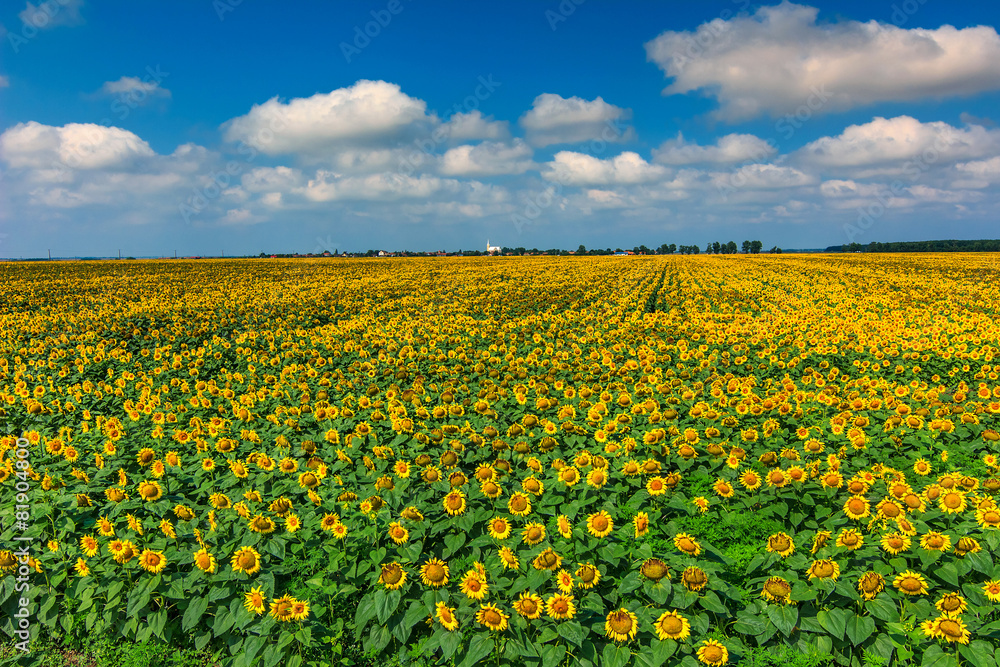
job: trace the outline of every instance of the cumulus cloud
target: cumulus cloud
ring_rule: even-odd
[[[499,140],[507,139],[510,135],[509,130],[509,123],[505,121],[496,121],[489,117],[484,117],[480,111],[476,110],[466,113],[457,113],[451,116],[445,126],[449,139],[454,142],[458,142],[478,139]]]
[[[540,147],[553,144],[576,143],[599,139],[609,142],[625,141],[633,136],[633,130],[622,125],[630,116],[630,111],[605,102],[601,97],[588,101],[578,97],[564,98],[556,94],[545,93],[536,97],[530,110],[522,115],[519,122],[525,130],[529,142]]]
[[[1000,156],[987,159],[955,164],[955,169],[961,177],[952,184],[956,187],[979,188],[985,188],[994,183],[1000,183]]]
[[[148,144],[133,133],[123,129],[92,124],[69,124],[62,127],[53,127],[32,121],[17,124],[0,135],[0,158],[10,166],[16,168],[51,168],[60,165],[76,169],[102,169],[127,166],[140,158],[151,157],[154,153]]]
[[[84,20],[80,14],[80,8],[84,5],[83,0],[49,0],[36,5],[28,1],[25,8],[18,15],[23,23],[34,27],[40,30],[61,26],[75,26],[83,24]]]
[[[700,91],[719,100],[718,118],[735,122],[766,114],[776,116],[793,112],[811,99],[817,110],[843,110],[880,102],[894,102],[972,94],[1000,89],[1000,37],[993,27],[983,26],[960,29],[947,25],[934,29],[905,29],[878,22],[843,21],[818,24],[816,8],[784,2],[774,7],[761,7],[752,15],[708,22],[691,31],[666,31],[646,44],[647,56],[673,80],[664,92],[671,95]]]
[[[554,157],[553,161],[548,163],[542,173],[543,178],[567,185],[619,185],[647,183],[665,178],[669,172],[666,167],[648,163],[635,152],[624,152],[612,158],[600,159],[589,155],[568,151],[560,151]]]
[[[145,81],[137,77],[124,76],[116,81],[109,81],[104,83],[99,91],[103,94],[129,100],[141,104],[151,98],[167,98],[171,97],[170,91],[162,87],[159,81],[153,80]]]
[[[781,166],[770,164],[748,164],[730,173],[714,173],[712,179],[721,189],[753,190],[758,189],[778,189],[804,186],[813,184],[817,181],[816,177],[792,167]]]
[[[346,146],[382,146],[426,132],[440,120],[426,113],[426,103],[403,93],[398,85],[382,81],[361,80],[349,87],[283,102],[276,97],[252,108],[250,112],[227,122],[223,127],[225,139],[232,142],[243,141],[268,155],[295,153],[307,155],[325,155],[335,148]]]
[[[794,157],[806,163],[822,167],[862,167],[922,159],[928,164],[981,157],[1000,153],[1000,130],[990,130],[978,125],[970,125],[963,129],[939,121],[923,123],[909,116],[901,116],[889,119],[877,117],[867,124],[849,126],[840,135],[822,138],[808,144],[795,153]]]
[[[308,199],[315,202],[341,200],[376,200],[429,197],[445,187],[457,185],[457,182],[426,175],[416,176],[388,173],[378,174],[362,177],[345,177],[340,174],[326,170],[317,170],[315,178],[310,179],[301,193]]]
[[[730,134],[718,138],[714,144],[706,146],[686,142],[680,133],[676,139],[666,141],[657,149],[653,149],[653,156],[656,162],[673,165],[736,163],[746,161],[760,161],[774,156],[778,150],[772,143],[750,134]]]
[[[495,142],[484,142],[474,146],[470,145],[458,146],[447,151],[441,158],[440,169],[441,174],[457,176],[515,174],[523,173],[534,166],[531,158],[533,151],[523,140],[517,139],[510,144]]]

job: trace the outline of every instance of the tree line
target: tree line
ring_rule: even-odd
[[[900,242],[872,242],[868,244],[850,243],[852,244],[830,246],[826,248],[826,252],[884,252],[888,253],[905,252],[995,252],[1000,251],[1000,240],[987,240],[947,240]]]

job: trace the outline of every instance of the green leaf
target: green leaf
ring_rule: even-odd
[[[939,578],[955,587],[959,587],[959,575],[956,566],[952,561],[934,570]]]
[[[921,663],[921,667],[957,667],[957,662],[954,656],[943,651],[937,644],[929,646],[925,651]]]
[[[494,642],[487,633],[477,633],[469,642],[468,648],[462,661],[458,667],[471,667],[484,658],[492,653],[494,649]]]
[[[964,658],[976,667],[995,667],[996,665],[993,648],[989,643],[982,640],[974,640],[967,646],[959,645],[959,651]]]
[[[566,621],[558,624],[558,633],[568,642],[576,647],[580,647],[584,637],[584,630],[578,621]]]
[[[816,617],[821,626],[831,635],[836,638],[842,640],[846,630],[846,612],[839,609],[834,609],[830,610],[820,610]]]
[[[629,650],[615,644],[607,644],[602,653],[602,667],[625,667],[629,662],[631,655]]]
[[[798,620],[798,610],[795,606],[789,605],[768,605],[767,610],[767,614],[772,623],[787,637],[790,636]]]
[[[871,636],[875,629],[875,622],[871,617],[865,616],[859,616],[851,612],[847,618],[846,627],[846,632],[848,637],[855,646],[860,645]]]
[[[396,610],[400,602],[401,596],[398,590],[387,591],[379,590],[375,594],[375,603],[376,615],[379,623],[384,625]]]
[[[197,624],[208,608],[209,602],[206,597],[199,597],[191,600],[182,618],[182,631],[187,632]]]
[[[727,608],[722,602],[716,593],[712,591],[708,591],[704,596],[699,599],[700,606],[707,610],[718,614],[727,615],[729,612]]]
[[[466,543],[466,536],[464,533],[448,534],[444,539],[445,547],[442,553],[442,558],[446,559],[459,550]]]
[[[895,604],[886,596],[882,595],[864,603],[866,609],[871,615],[880,620],[888,622],[895,622],[899,617],[899,613]]]
[[[542,662],[542,667],[555,667],[560,664],[566,653],[565,647],[557,644],[551,644],[543,646],[545,647],[541,650]]]
[[[458,631],[446,631],[441,631],[440,638],[440,643],[443,656],[446,661],[450,660],[461,643],[462,639],[462,633]]]

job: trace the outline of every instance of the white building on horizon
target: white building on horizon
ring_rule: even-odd
[[[487,240],[487,244],[486,249],[487,254],[501,254],[502,248],[498,246],[491,246],[489,240]]]

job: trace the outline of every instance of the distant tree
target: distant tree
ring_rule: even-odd
[[[726,244],[727,254],[736,254],[738,250],[736,243],[733,241],[731,241]]]
[[[706,246],[705,251],[706,254],[712,254],[713,250],[712,242],[708,242]]]
[[[578,248],[576,252],[580,255],[584,255],[587,254],[587,249],[582,243]]]
[[[768,252],[771,254],[780,254],[782,253],[782,249],[776,246],[773,246]]]
[[[747,254],[751,253],[750,252],[751,242],[748,240],[744,240],[741,247],[742,251],[742,253]]]
[[[644,245],[640,245],[639,248],[639,252],[644,255],[649,254],[652,252],[649,248]]]
[[[763,246],[762,242],[758,240],[751,241],[750,252],[753,254],[757,254],[761,251]]]
[[[722,249],[722,245],[721,245],[719,241],[713,242],[712,247],[714,255],[715,254],[720,254],[720,253]]]

